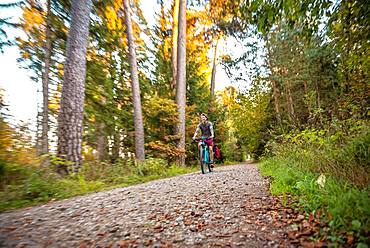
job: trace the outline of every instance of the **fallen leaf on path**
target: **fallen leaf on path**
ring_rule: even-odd
[[[122,240],[118,242],[118,246],[121,248],[128,248],[131,242],[123,240]]]
[[[314,216],[311,212],[309,218],[309,222],[313,222],[314,220]]]
[[[84,242],[80,243],[80,244],[79,248],[87,248],[88,247],[86,243]]]
[[[352,244],[354,240],[354,239],[353,235],[349,234],[348,236],[347,234],[347,242],[348,244]]]
[[[289,239],[293,239],[292,240],[296,239],[296,232],[291,230],[290,231],[289,229],[288,234]]]

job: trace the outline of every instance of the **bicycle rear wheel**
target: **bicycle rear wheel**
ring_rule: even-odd
[[[205,159],[206,157],[205,162],[207,164],[209,172],[212,172],[212,168],[210,162],[210,157],[209,150],[207,147],[204,152],[205,154]]]
[[[205,162],[204,153],[204,149],[201,145],[199,152],[200,164],[202,174],[205,174]]]

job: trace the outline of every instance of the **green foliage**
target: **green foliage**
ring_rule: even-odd
[[[227,162],[226,160],[225,164],[229,164],[233,162],[230,161],[235,161],[239,162],[243,161],[243,157],[242,148],[237,144],[235,139],[229,139],[228,141],[224,142],[222,146],[221,145],[221,150],[223,153],[224,157],[226,157]]]
[[[26,166],[22,167],[13,163],[10,163],[4,160],[0,160],[0,172],[1,170],[0,177],[0,190],[4,189],[7,185],[15,184],[16,181],[22,180],[30,175],[32,172],[33,167]]]
[[[330,44],[340,55],[337,68],[340,79],[339,84],[341,91],[341,97],[338,102],[343,110],[342,114],[348,117],[357,117],[364,118],[367,114],[366,109],[368,105],[367,101],[369,94],[368,80],[369,78],[370,60],[368,53],[370,46],[368,39],[368,35],[370,31],[369,10],[369,2],[362,0],[347,2],[341,1],[337,6],[336,10],[330,18],[330,28],[328,34],[331,40]]]
[[[369,140],[370,131],[368,122],[363,122],[344,121],[330,125],[328,129],[322,130],[307,130],[294,134],[294,132],[286,135],[277,137],[274,141],[269,142],[266,146],[266,154],[272,155],[280,157],[285,157],[289,159],[302,169],[318,173],[327,173],[339,179],[347,181],[360,187],[366,187],[370,182],[369,151],[370,153]],[[347,128],[348,122],[353,126],[349,131]]]
[[[343,162],[344,158],[351,158],[354,160],[353,162],[365,168],[370,168],[370,132],[368,129],[367,131],[361,134],[357,137],[351,140],[350,141],[344,148],[343,154],[341,159],[338,160]]]
[[[159,159],[153,159],[149,158],[144,162],[137,162],[134,172],[134,174],[136,174],[140,176],[146,176],[150,175],[159,174],[166,169],[167,163],[166,161]]]
[[[343,231],[355,235],[357,243],[366,242],[370,242],[368,235],[370,231],[370,211],[368,207],[370,205],[369,188],[360,189],[340,180],[334,178],[328,175],[323,183],[319,183],[319,175],[303,169],[299,163],[296,163],[290,159],[279,156],[264,160],[259,166],[263,175],[273,178],[270,186],[271,192],[276,195],[292,194],[296,197],[304,211],[308,213],[314,212],[319,210],[324,213],[322,222],[323,221],[329,224],[331,236],[340,236]]]
[[[269,108],[270,97],[269,93],[262,91],[257,85],[247,93],[235,95],[233,100],[231,96],[228,100],[224,99],[224,104],[227,109],[227,124],[229,127],[227,141],[224,142],[223,148],[227,158],[233,161],[242,161],[247,153],[257,160],[264,152],[264,146],[270,137],[268,131],[271,120],[271,116]]]
[[[248,146],[248,152],[257,158],[261,155],[268,140],[284,135],[292,129],[298,132],[307,129],[327,129],[328,123],[351,118],[362,120],[368,117],[368,100],[369,90],[368,83],[369,59],[366,55],[369,49],[367,36],[369,27],[368,22],[369,4],[365,1],[339,2],[333,3],[325,0],[312,2],[276,1],[272,2],[254,1],[246,3],[239,1],[213,2],[214,7],[224,6],[224,13],[218,13],[214,8],[211,14],[220,14],[225,19],[220,28],[229,31],[242,45],[242,52],[238,52],[237,56],[225,56],[223,63],[232,78],[248,90],[244,93],[237,97],[228,117],[233,120],[237,142]],[[227,14],[240,17],[237,21],[232,17],[232,23],[225,24]],[[332,167],[340,167],[333,162],[338,159],[332,152]],[[319,23],[327,23],[326,28],[318,29]],[[265,58],[265,64],[257,63],[261,57]],[[264,105],[259,96],[265,95]],[[365,162],[367,155],[361,154]],[[349,175],[350,171],[344,172],[347,168],[341,172]],[[307,138],[308,133],[301,133]],[[329,149],[325,144],[322,149]],[[254,38],[260,42],[253,42]],[[296,137],[298,142],[301,137]],[[343,152],[338,153],[345,156]]]
[[[369,242],[368,235],[370,231],[370,212],[368,207],[370,203],[370,167],[369,160],[370,144],[369,140],[370,130],[368,121],[356,121],[350,120],[333,122],[325,129],[308,129],[301,132],[294,132],[278,137],[267,145],[267,152],[271,157],[263,161],[260,166],[263,175],[272,177],[271,190],[272,194],[292,194],[296,196],[304,210],[308,213],[319,210],[325,213],[324,220],[329,226],[332,233],[332,241],[341,242],[340,235],[344,232],[355,235],[358,244]]]
[[[176,124],[178,120],[177,107],[176,103],[172,99],[163,98],[156,95],[148,99],[143,107],[144,111],[143,110],[146,124],[146,133],[147,137],[146,140],[147,154],[154,157],[166,159],[168,162],[179,156],[183,154],[176,146],[177,137],[172,133],[174,133],[173,129]]]

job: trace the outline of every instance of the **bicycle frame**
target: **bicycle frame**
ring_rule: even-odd
[[[202,158],[204,163],[209,164],[210,164],[210,160],[209,149],[208,145],[205,143],[205,139],[202,138],[202,142],[201,144],[200,151],[198,152],[203,152],[202,156],[201,156]]]
[[[205,165],[207,165],[210,173],[212,171],[210,159],[209,147],[208,146],[205,142],[206,138],[202,137],[202,139],[196,139],[197,142],[201,141],[201,143],[198,152],[201,168],[202,175],[203,174],[205,174]]]

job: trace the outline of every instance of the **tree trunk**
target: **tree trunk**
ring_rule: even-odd
[[[275,80],[271,80],[273,88],[273,94],[275,109],[276,114],[276,118],[279,124],[281,123],[281,116],[280,109],[280,105],[279,101],[280,93],[277,83]]]
[[[64,68],[63,82],[60,109],[58,120],[58,149],[57,156],[68,161],[75,172],[79,170],[82,160],[82,139],[83,123],[84,101],[85,88],[86,66],[86,55],[88,42],[90,15],[92,4],[92,0],[73,0],[71,7],[71,23],[67,41],[66,56],[66,60]],[[57,169],[59,173],[68,173],[67,163],[63,166]]]
[[[50,18],[51,10],[51,0],[47,0],[47,5],[46,26],[45,49],[44,68],[42,76],[42,82],[43,102],[42,119],[42,123],[41,154],[47,154],[49,151],[48,137],[49,125],[49,110],[48,106],[49,100],[48,102],[49,84],[49,75],[51,55],[52,44],[51,43],[51,22]],[[43,165],[47,165],[48,161],[44,159]]]
[[[144,132],[142,114],[141,103],[139,82],[138,75],[137,63],[136,59],[135,46],[132,28],[130,12],[131,12],[129,4],[129,0],[123,0],[125,15],[126,30],[128,43],[129,55],[129,61],[131,77],[132,87],[132,94],[134,109],[135,138],[135,152],[136,158],[140,161],[145,161],[144,138]]]
[[[119,129],[117,130],[115,130],[115,132],[113,136],[113,145],[111,151],[111,160],[112,162],[116,162],[120,155],[121,139],[121,130]]]
[[[306,80],[303,82],[304,86],[304,90],[305,96],[308,92],[307,81]]]
[[[179,7],[179,0],[174,0],[173,19],[173,27],[172,46],[172,72],[172,79],[171,90],[173,95],[175,95],[176,90],[177,66],[177,56],[178,36],[178,27]]]
[[[304,100],[307,97],[309,92],[308,93],[308,88],[307,81],[305,80],[303,81],[304,91]],[[310,117],[312,113],[312,109],[309,101],[307,102],[306,100],[307,110],[309,114]]]
[[[273,91],[274,105],[275,109],[276,117],[278,124],[281,124],[281,117],[280,102],[279,100],[280,96],[280,92],[278,82],[274,79],[271,80]],[[268,64],[270,68],[270,71],[274,73],[274,69],[272,63],[272,55],[270,43],[268,37],[264,38],[266,39],[267,50],[269,59],[268,60]]]
[[[217,52],[218,43],[219,39],[218,38],[216,41],[214,53],[213,61],[211,81],[210,95],[211,103],[214,101],[215,82],[216,70]]]
[[[319,110],[321,107],[320,93],[317,81],[318,80],[314,80],[314,85],[316,93],[316,105]]]
[[[178,60],[177,65],[177,74],[176,101],[178,108],[179,122],[176,126],[176,133],[179,137],[179,140],[177,144],[178,148],[184,151],[184,155],[179,157],[177,161],[179,165],[185,165],[185,118],[186,96],[186,0],[180,0],[179,11],[179,24],[178,33],[179,31],[178,40],[178,51],[177,56]]]
[[[103,161],[106,159],[107,149],[107,138],[104,131],[105,127],[105,123],[103,122],[98,122],[96,127],[97,131],[96,130],[97,140],[97,144],[96,142],[97,148],[97,157],[98,161]]]
[[[286,99],[288,107],[289,116],[294,120],[295,120],[295,114],[293,100],[291,92],[290,84],[288,80],[286,80],[285,83],[286,95]]]
[[[37,113],[36,120],[36,142],[35,147],[38,155],[41,155],[42,153],[42,111],[38,111]],[[37,104],[37,109],[39,109],[39,104]]]

